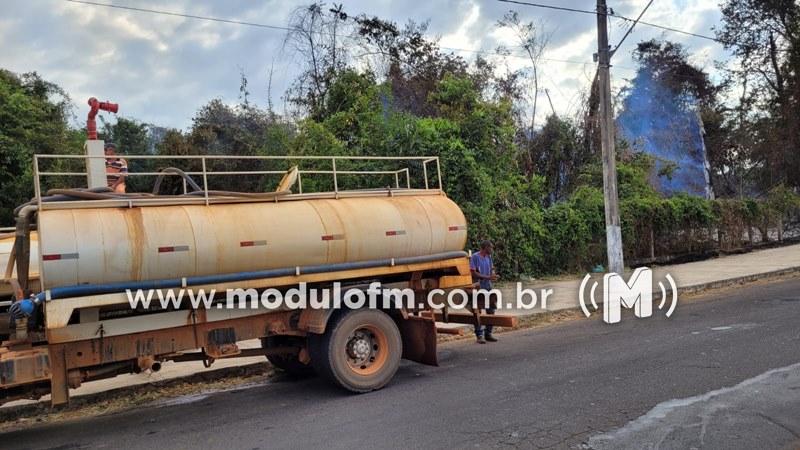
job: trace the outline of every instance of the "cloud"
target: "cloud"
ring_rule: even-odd
[[[233,104],[238,98],[240,70],[247,75],[253,102],[266,105],[269,76],[272,71],[272,98],[278,109],[282,103],[280,99],[299,69],[289,54],[281,49],[285,35],[282,31],[56,1],[38,2],[4,2],[0,26],[0,39],[3,43],[0,66],[16,72],[38,71],[45,78],[61,85],[73,98],[80,121],[87,114],[86,98],[93,96],[121,103],[120,114],[150,123],[181,128],[189,127],[195,111],[214,97]],[[471,60],[477,51],[493,51],[499,44],[512,45],[509,34],[497,29],[496,23],[508,9],[516,9],[524,20],[542,21],[551,38],[542,72],[542,85],[550,91],[555,109],[561,114],[571,114],[577,109],[580,92],[587,87],[593,71],[592,54],[596,51],[595,16],[477,0],[398,1],[384,0],[350,0],[343,7],[351,15],[366,13],[403,24],[410,20],[429,23],[429,36],[439,38],[442,46],[471,50],[459,53]],[[308,2],[230,0],[225,2],[178,0],[168,2],[124,0],[97,0],[122,5],[285,26],[291,10]],[[665,37],[688,46],[695,63],[713,71],[712,61],[727,56],[718,44],[697,38],[670,33],[639,25],[617,54],[613,74],[615,86],[620,86],[636,66],[629,56],[637,41]],[[643,19],[707,35],[721,15],[711,2],[700,0],[667,0],[655,2]],[[618,1],[614,8],[620,15],[637,16],[647,0]],[[619,39],[629,24],[612,19],[610,31],[612,43]],[[554,3],[579,8],[590,8],[585,1],[574,0]],[[508,61],[512,68],[525,67],[525,58]],[[549,107],[540,109],[541,114],[549,113]]]

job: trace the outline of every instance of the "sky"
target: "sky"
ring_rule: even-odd
[[[91,96],[120,103],[120,115],[160,126],[188,129],[196,111],[214,97],[234,105],[239,99],[240,73],[247,75],[251,101],[263,107],[267,104],[270,68],[272,72],[271,96],[278,113],[284,109],[283,94],[300,69],[292,54],[283,49],[285,31],[79,4],[61,0],[1,0],[0,5],[0,67],[19,73],[34,71],[65,89],[74,103],[77,122],[82,124],[88,111],[86,100]],[[516,46],[513,36],[495,25],[510,8],[518,11],[522,19],[540,22],[551,38],[542,65],[541,88],[549,91],[556,114],[573,115],[580,108],[581,93],[586,90],[594,71],[593,55],[597,49],[595,16],[503,3],[492,0],[428,0],[424,1],[342,0],[343,10],[351,15],[366,14],[400,23],[429,21],[428,35],[443,47],[463,49],[455,52],[471,61],[478,51],[494,52],[498,45]],[[98,2],[286,27],[290,12],[310,1],[186,0],[94,0]],[[663,37],[685,45],[691,56],[690,61],[716,75],[714,60],[726,60],[727,54],[716,42],[639,25],[615,55],[612,70],[613,87],[618,88],[635,75],[631,52],[638,41]],[[712,36],[712,27],[719,26],[720,15],[717,0],[655,0],[641,20]],[[609,0],[609,5],[617,14],[636,17],[648,0]],[[535,0],[539,3],[594,10],[594,0]],[[611,44],[618,42],[630,24],[613,18],[609,30]],[[526,68],[526,59],[512,57],[506,61],[511,69]],[[550,106],[541,92],[538,118],[550,113]]]

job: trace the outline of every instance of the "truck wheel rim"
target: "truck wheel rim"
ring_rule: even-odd
[[[355,329],[348,337],[345,350],[348,365],[352,371],[359,375],[367,376],[378,372],[385,364],[388,358],[389,349],[388,346],[388,339],[385,333],[378,328],[370,325],[364,325]]]

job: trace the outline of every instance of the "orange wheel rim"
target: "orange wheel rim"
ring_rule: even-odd
[[[349,335],[345,347],[345,354],[348,366],[355,373],[359,375],[366,376],[373,375],[385,366],[389,354],[388,339],[385,333],[377,327],[370,325],[362,325],[355,328]]]

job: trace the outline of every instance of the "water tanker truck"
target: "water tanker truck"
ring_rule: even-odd
[[[456,311],[433,308],[424,300],[433,290],[471,289],[473,285],[465,246],[468,224],[460,208],[442,192],[438,158],[249,157],[248,166],[284,164],[289,170],[212,171],[213,164],[243,160],[226,156],[170,156],[167,162],[198,168],[193,171],[173,167],[151,172],[131,172],[129,177],[156,177],[155,190],[166,180],[184,188],[179,194],[115,193],[105,187],[103,141],[89,139],[86,155],[34,155],[34,200],[16,209],[16,227],[0,235],[0,263],[6,272],[0,287],[0,339],[0,401],[51,395],[52,404],[68,403],[69,391],[84,382],[129,373],[159,370],[163,362],[201,360],[207,365],[224,358],[265,355],[273,365],[292,374],[317,373],[349,391],[365,392],[381,388],[391,380],[402,358],[436,366],[437,332],[452,332],[437,326],[437,322],[514,326],[513,317],[483,315],[479,309]],[[409,288],[415,297],[413,305],[352,308],[229,307],[224,295],[212,304],[170,303],[131,304],[131,293],[160,291],[177,295],[183,290],[225,293],[230,289],[260,297],[267,291],[284,294],[300,286],[323,293],[363,291],[376,282],[385,287]],[[210,178],[283,175],[275,192],[233,192],[208,189]],[[56,176],[85,177],[89,187],[42,191],[41,179]],[[374,176],[392,180],[389,187],[358,189],[342,181]],[[41,168],[58,159],[83,165],[84,171],[56,172]],[[302,181],[326,177],[334,189],[303,192]],[[164,166],[165,156],[126,156],[129,162],[140,159]],[[240,341],[261,339],[261,348],[239,348]],[[411,177],[419,171],[424,179],[416,187]],[[393,168],[376,170],[378,164]]]

